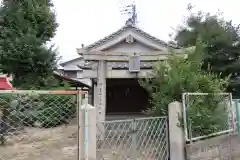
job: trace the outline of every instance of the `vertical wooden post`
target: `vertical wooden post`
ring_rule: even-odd
[[[97,79],[95,84],[93,86],[94,89],[93,96],[94,94],[93,98],[94,96],[93,102],[93,106],[96,107],[97,113],[98,111],[98,108],[97,110],[98,104],[98,98],[99,100],[98,93],[98,87],[97,85],[98,81],[97,83],[98,79]],[[96,116],[98,116],[98,112],[97,114]],[[98,120],[98,119],[97,118],[97,120]]]
[[[100,60],[99,62],[98,69],[98,80],[97,84],[98,90],[98,101],[95,107],[97,107],[97,120],[100,121],[105,121],[106,107],[106,73],[105,75],[106,71],[106,65],[104,60]]]
[[[97,133],[98,135],[100,134],[99,140],[102,141],[104,140],[104,133],[105,129],[104,124],[106,113],[106,64],[104,60],[100,60],[98,66],[98,73],[97,90],[97,94],[96,101],[93,101],[96,103],[94,107],[96,107],[97,111],[97,122],[101,122],[99,123],[97,123],[97,129],[98,129]]]

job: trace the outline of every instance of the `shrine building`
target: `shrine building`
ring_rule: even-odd
[[[171,50],[175,50],[174,54],[182,51],[173,46],[147,33],[129,22],[125,24],[122,28],[90,45],[81,48],[77,48],[77,52],[80,56],[80,57],[61,64],[66,74],[75,78],[84,80],[88,83],[91,82],[91,93],[92,105],[96,107],[99,121],[104,121],[107,114],[139,114],[148,107],[149,103],[148,99],[149,97],[147,92],[139,85],[138,81],[139,79],[148,77],[152,69],[153,63],[157,61],[164,61],[172,52],[168,52]]]

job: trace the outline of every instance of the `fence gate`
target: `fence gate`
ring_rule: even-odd
[[[235,132],[235,114],[233,110],[232,103],[232,93],[183,93],[182,97],[183,105],[183,115],[182,124],[184,124],[185,139],[191,142],[200,140],[206,138],[215,136],[232,132]]]
[[[78,130],[77,119],[78,107],[81,102],[81,92],[76,90],[66,91],[30,91],[18,90],[10,91],[4,90],[6,91],[0,91],[0,160],[42,160],[46,159],[57,160],[78,160]]]
[[[143,118],[126,120],[108,121],[102,122],[97,124],[97,159],[100,160],[168,160],[169,156],[168,137],[168,122],[167,117],[152,117],[150,118]]]

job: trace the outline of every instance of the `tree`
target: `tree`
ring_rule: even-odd
[[[182,101],[182,93],[187,92],[214,93],[218,93],[225,92],[226,88],[228,84],[228,77],[224,79],[220,78],[217,74],[209,73],[201,69],[202,65],[203,54],[204,46],[197,42],[196,49],[182,53],[188,55],[187,59],[183,57],[175,55],[170,56],[165,62],[157,62],[153,69],[153,73],[149,77],[153,77],[139,82],[150,94],[151,107],[145,112],[149,115],[156,116],[167,115],[168,107],[167,109],[168,104],[174,101]],[[219,123],[222,118],[223,121],[225,112],[216,112],[220,110],[216,106],[222,101],[221,97],[209,96],[202,96],[202,97],[195,99],[188,110],[188,117],[192,120],[193,124],[192,124],[194,131],[200,133],[204,131],[204,134],[210,133],[214,130],[219,130],[223,125]],[[204,113],[199,115],[198,117],[199,113]]]
[[[58,25],[56,21],[55,14],[51,8],[53,5],[50,0],[4,0],[0,9],[0,66],[1,72],[13,75],[13,85],[17,87],[26,88],[34,87],[33,88],[46,86],[49,81],[47,81],[52,75],[53,71],[56,67],[57,59],[57,54],[53,47],[48,48],[46,44],[55,34]]]
[[[180,47],[193,46],[195,45],[198,38],[201,37],[202,41],[206,44],[205,55],[203,63],[203,69],[219,74],[223,77],[231,75],[231,81],[229,89],[233,89],[233,91],[240,87],[238,78],[240,74],[240,44],[239,25],[234,25],[231,21],[227,21],[222,18],[220,14],[216,14],[212,15],[208,13],[199,12],[195,15],[192,11],[192,7],[189,7],[190,14],[186,19],[185,24],[178,28],[175,38],[175,40]]]

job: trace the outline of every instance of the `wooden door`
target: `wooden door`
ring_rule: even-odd
[[[146,91],[137,83],[135,83],[139,81],[135,80],[136,82],[134,83],[130,81],[125,80],[125,82],[117,83],[119,82],[112,83],[112,85],[107,85],[107,113],[119,113],[117,114],[126,113],[137,113],[141,112],[146,109],[146,108],[148,104],[148,95]]]

